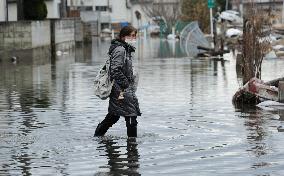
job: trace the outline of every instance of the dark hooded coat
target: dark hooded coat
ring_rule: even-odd
[[[136,89],[135,84],[135,77],[133,73],[132,61],[132,57],[131,52],[135,52],[135,48],[121,40],[116,39],[111,42],[111,45],[109,50],[110,58],[110,74],[111,80],[114,80],[114,84],[109,98],[109,106],[108,110],[110,114],[118,116],[125,116],[123,117],[132,116],[141,116],[138,100],[135,94]],[[119,95],[121,91],[123,91],[124,99],[118,100]]]

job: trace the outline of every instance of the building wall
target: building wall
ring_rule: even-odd
[[[114,0],[94,0],[94,6],[107,6],[109,2],[109,5],[113,4],[110,2]]]
[[[93,6],[95,0],[67,0],[67,5],[71,7],[74,6]],[[105,0],[100,0],[103,1]]]
[[[141,27],[148,25],[149,22],[151,22],[151,20],[143,11],[140,5],[136,4],[134,4],[133,6],[132,4],[131,17],[131,22],[133,26],[137,28],[143,26]],[[135,13],[137,11],[141,13],[141,20],[139,22],[141,24],[138,24],[138,20],[137,19]]]
[[[135,3],[132,4],[131,1],[127,0],[68,0],[68,5],[70,9],[74,10],[82,6],[92,6],[93,8],[93,12],[91,11],[82,11],[81,10],[80,15],[84,22],[85,21],[93,21],[100,20],[101,23],[114,23],[127,22],[131,23],[136,27],[138,27],[138,22],[135,15],[135,11],[138,10],[142,15],[141,24],[144,25],[148,23],[149,19],[144,13],[139,4]],[[107,7],[107,11],[99,11],[95,8],[99,6],[103,6]]]
[[[109,24],[114,23],[118,25],[122,22],[128,22],[134,25],[134,26],[138,28],[138,21],[135,14],[135,11],[139,11],[142,15],[142,17],[139,25],[141,26],[145,26],[150,22],[150,18],[147,17],[138,3],[131,3],[131,1],[127,0],[68,0],[68,5],[72,10],[76,10],[83,6],[84,7],[92,7],[94,11],[80,11],[80,15],[81,19],[85,22],[93,22],[91,23],[98,22],[99,24],[103,24],[104,25],[98,28],[104,28],[108,26],[104,24]],[[99,11],[99,10],[95,8],[101,6],[102,6],[106,7],[105,11]],[[100,29],[97,30],[100,32]]]
[[[68,6],[72,9],[76,8],[74,7],[87,6],[91,6],[93,7],[93,11],[95,11],[97,16],[100,16],[100,20],[101,19],[105,22],[113,23],[124,22],[131,22],[131,7],[129,2],[128,1],[129,7],[128,9],[127,6],[127,1],[129,0],[68,0]],[[108,10],[104,11],[98,11],[95,9],[99,6],[106,6]],[[109,7],[112,10],[110,11],[109,12]]]
[[[6,19],[6,7],[5,2],[6,1],[2,0],[0,2],[0,21],[5,21]]]
[[[15,3],[9,3],[8,10],[8,17],[9,21],[17,21],[17,4]]]
[[[47,16],[48,19],[55,19],[53,18],[57,19],[60,18],[59,5],[60,1],[58,0],[55,0],[51,1],[45,1],[45,5],[46,3],[48,13]]]
[[[131,9],[129,8],[127,8],[126,3],[127,0],[110,0],[110,3],[112,7],[111,17],[111,21],[112,23],[125,22],[131,22]]]
[[[82,11],[80,12],[80,16],[82,20],[82,21],[86,22],[93,21],[97,21],[98,19],[98,14],[96,12],[92,11]]]

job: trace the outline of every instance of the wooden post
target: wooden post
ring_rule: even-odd
[[[213,40],[214,50],[216,53],[219,49],[218,47],[218,43],[217,28],[217,21],[215,20],[213,20]]]
[[[242,54],[237,54],[236,59],[236,68],[237,78],[242,78],[243,76],[244,65],[243,56]]]
[[[55,52],[56,54],[56,50],[55,37],[55,19],[50,19],[50,39],[51,55],[51,61],[52,65],[55,65],[56,57]]]
[[[221,39],[220,43],[221,41],[220,46],[220,50],[223,51],[224,51],[224,46],[226,31],[226,21],[223,19],[221,19]],[[221,56],[223,57],[223,53]]]
[[[278,120],[284,121],[284,110],[280,110],[282,109],[278,110],[278,115],[279,113],[280,119]]]
[[[279,81],[278,90],[279,102],[284,103],[284,81]]]

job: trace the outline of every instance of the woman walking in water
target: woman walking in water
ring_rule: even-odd
[[[133,73],[132,60],[133,59],[132,55],[135,51],[135,47],[133,46],[136,41],[137,30],[131,26],[127,26],[122,28],[119,34],[119,38],[112,40],[111,45],[109,49],[110,61],[110,77],[114,82],[111,93],[109,97],[109,102],[108,113],[103,121],[99,123],[96,129],[94,136],[102,136],[106,133],[109,128],[119,120],[120,116],[124,117],[126,122],[127,132],[128,137],[137,137],[137,116],[141,116],[138,100],[135,94],[137,87],[136,77]]]

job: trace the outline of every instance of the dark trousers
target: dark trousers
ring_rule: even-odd
[[[112,125],[116,123],[120,118],[120,116],[110,115],[112,114],[107,114],[104,120],[100,123],[98,125],[95,132],[94,136],[103,136]],[[126,125],[127,129],[127,133],[128,137],[137,137],[137,126],[138,122],[137,121],[137,117],[135,116],[131,116],[133,117],[125,117]]]

